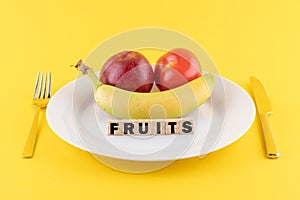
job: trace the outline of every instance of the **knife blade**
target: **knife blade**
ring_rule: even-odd
[[[268,94],[264,86],[258,79],[254,77],[250,77],[250,80],[252,88],[256,106],[260,120],[262,127],[264,138],[267,156],[269,158],[279,158],[280,154],[275,143],[275,142],[271,128],[268,118],[268,116],[272,113],[272,109]]]

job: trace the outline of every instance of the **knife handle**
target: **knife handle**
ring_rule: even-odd
[[[274,138],[272,132],[271,127],[268,120],[268,115],[260,115],[260,120],[262,125],[263,133],[264,136],[266,149],[267,153],[267,157],[272,158],[272,159],[279,158],[280,154],[276,146]]]

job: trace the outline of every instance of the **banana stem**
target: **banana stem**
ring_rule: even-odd
[[[78,69],[78,70],[82,72],[83,75],[87,75],[90,80],[94,90],[98,88],[98,87],[103,84],[100,82],[93,69],[92,69],[86,65],[84,64],[82,60],[79,60],[77,64],[74,67]]]

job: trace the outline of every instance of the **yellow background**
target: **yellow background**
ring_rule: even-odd
[[[299,76],[300,18],[300,1],[295,0],[243,1],[239,0],[163,1],[159,0],[143,1],[92,1],[86,0],[79,3],[75,1],[11,1],[1,1],[0,23],[1,27],[0,40],[1,65],[0,78],[1,95],[0,160],[0,199],[164,199],[299,199],[300,173],[299,90],[300,80]],[[80,58],[85,58],[98,44],[115,34],[140,27],[161,27],[175,30],[193,38],[206,49],[217,65],[221,75],[234,81],[250,92],[248,76],[253,75],[262,80],[268,89],[273,108],[271,122],[282,157],[277,160],[270,160],[265,158],[259,122],[256,118],[250,130],[237,142],[202,159],[194,158],[178,161],[165,169],[152,173],[136,175],[115,171],[102,165],[89,154],[66,143],[55,135],[43,119],[34,159],[19,159],[34,114],[30,105],[36,72],[41,71],[53,71],[53,90],[56,91],[68,82],[76,78],[78,72],[68,67]]]

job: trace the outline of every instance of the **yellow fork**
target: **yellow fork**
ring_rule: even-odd
[[[42,73],[38,72],[34,89],[34,95],[32,104],[35,109],[35,113],[31,128],[21,157],[24,158],[32,158],[34,153],[38,132],[38,124],[39,114],[41,109],[46,107],[51,97],[51,80],[52,80],[51,76],[51,72],[47,72],[47,73],[42,72]]]

